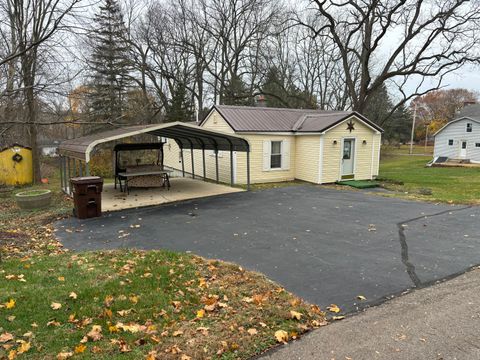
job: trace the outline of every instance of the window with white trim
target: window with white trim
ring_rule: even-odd
[[[290,166],[290,139],[286,139],[278,140],[273,140],[267,139],[263,140],[263,171],[289,170]]]
[[[466,132],[472,132],[473,128],[473,124],[471,123],[467,123],[466,126]]]
[[[273,169],[281,168],[282,166],[282,141],[271,141],[270,165],[270,168]]]
[[[453,146],[454,142],[454,140],[453,139],[449,139],[448,142],[448,144],[449,146]]]

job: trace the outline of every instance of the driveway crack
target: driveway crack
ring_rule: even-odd
[[[405,265],[407,272],[415,287],[422,287],[423,283],[422,282],[416,273],[416,269],[414,264],[410,261],[409,256],[409,252],[407,240],[405,233],[405,225],[419,220],[442,215],[448,213],[461,211],[473,208],[470,206],[461,208],[455,209],[451,209],[432,214],[419,216],[408,220],[397,223],[400,244],[401,246],[401,255],[402,263]]]

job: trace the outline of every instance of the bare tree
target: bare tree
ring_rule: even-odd
[[[315,35],[331,39],[339,51],[348,93],[353,109],[360,112],[365,110],[370,96],[385,83],[395,86],[402,97],[393,108],[392,112],[412,98],[425,93],[440,86],[445,75],[458,69],[468,63],[478,63],[478,32],[480,16],[480,5],[479,1],[457,0],[434,1],[418,0],[368,0],[364,1],[344,0],[334,2],[327,0],[313,0],[318,16],[325,18],[325,23],[317,27],[303,21],[299,22],[314,31]],[[413,79],[417,79],[419,84],[414,91],[407,93],[404,86]],[[358,80],[355,76],[356,68],[352,69],[352,63],[361,64]]]
[[[39,91],[39,79],[42,75],[40,69],[43,62],[48,69],[47,53],[50,51],[46,44],[53,40],[56,34],[65,29],[65,19],[82,0],[70,0],[66,1],[56,0],[36,0],[32,1],[16,0],[5,0],[1,9],[3,17],[8,19],[8,25],[2,29],[2,38],[10,38],[9,53],[0,60],[0,65],[8,64],[8,72],[13,79],[15,70],[18,74],[19,89],[21,93],[25,111],[23,123],[28,129],[29,137],[29,143],[32,148],[34,182],[39,182],[41,177],[40,170],[39,155],[37,145],[37,130],[38,110],[37,91]],[[7,82],[7,94],[13,90],[10,78]],[[49,47],[56,46],[50,42]],[[16,61],[18,61],[18,71],[16,67]]]

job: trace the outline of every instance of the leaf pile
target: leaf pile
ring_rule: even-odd
[[[58,183],[48,184],[53,193],[52,204],[49,208],[41,210],[29,211],[19,209],[15,202],[13,192],[3,193],[0,194],[0,254],[3,259],[14,257],[21,257],[26,255],[54,253],[61,250],[61,244],[54,238],[52,222],[57,218],[62,217],[71,212],[72,205],[71,200],[60,191]],[[18,191],[23,191],[38,188],[36,187],[29,187]]]
[[[325,315],[319,308],[305,303],[261,275],[244,270],[236,265],[165,251],[116,251],[106,252],[25,257],[6,261],[0,273],[0,358],[63,359],[99,358],[152,359],[246,359],[271,347],[297,338],[306,331],[326,324]]]

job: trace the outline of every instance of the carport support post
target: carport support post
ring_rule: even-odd
[[[192,179],[195,179],[194,161],[194,152],[193,143],[191,146],[191,163],[192,175]]]
[[[71,162],[70,157],[68,157],[66,158],[67,168],[67,172],[68,176],[66,178],[66,191],[68,188],[68,194],[71,194],[70,184],[71,172]]]
[[[202,154],[203,170],[203,177],[205,181],[206,178],[206,164],[205,151],[205,147],[202,147]]]
[[[218,149],[219,148],[215,149],[215,159],[216,175],[216,183],[219,183],[219,172],[218,155]]]
[[[234,184],[234,172],[233,155],[233,151],[231,143],[230,146],[230,174],[231,186],[235,185]]]
[[[61,188],[63,189],[64,182],[63,165],[63,158],[61,155],[59,158],[60,174]]]
[[[246,154],[247,162],[247,191],[251,190],[250,189],[250,150],[248,146]]]
[[[85,174],[86,176],[90,176],[90,174],[89,163],[85,163]]]
[[[182,176],[185,177],[185,169],[184,162],[183,151],[183,147],[180,148],[180,153],[182,168]]]
[[[79,174],[81,178],[83,175],[83,164],[81,160],[79,162]]]

